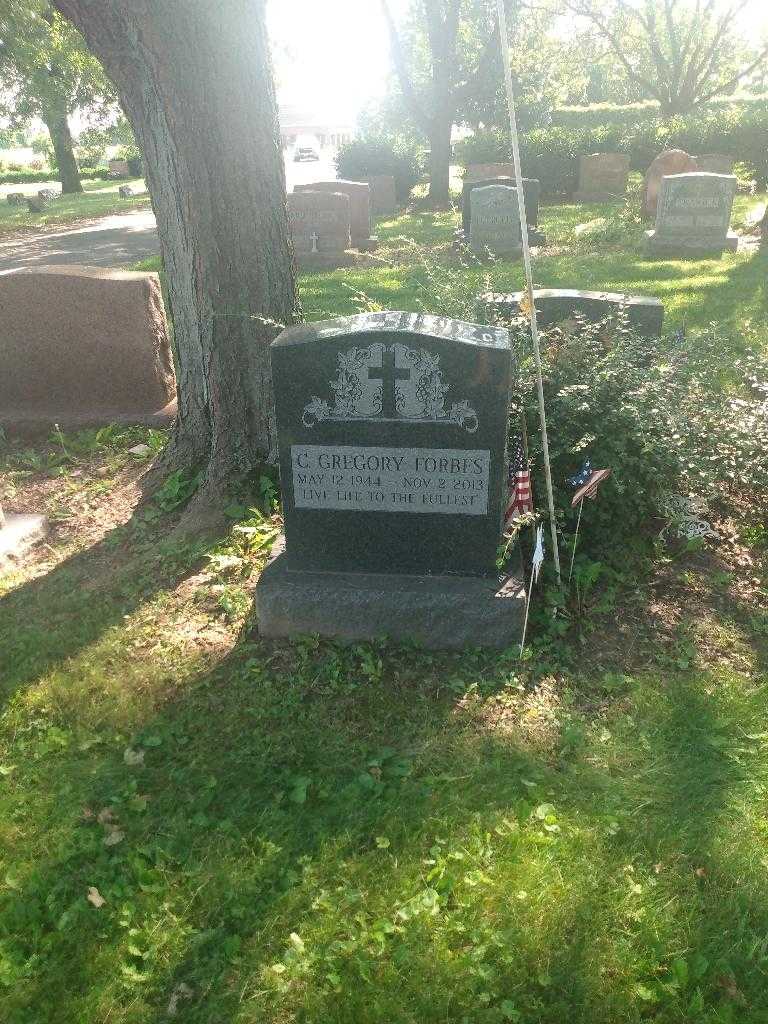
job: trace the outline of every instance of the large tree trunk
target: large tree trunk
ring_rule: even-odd
[[[167,277],[178,364],[178,414],[170,458],[174,466],[204,466],[203,498],[216,501],[233,481],[256,468],[274,448],[274,427],[268,347],[281,325],[297,321],[299,314],[293,255],[288,235],[284,170],[263,0],[59,0],[53,4],[75,23],[115,84],[143,155]]]
[[[436,208],[442,208],[450,205],[450,189],[449,185],[450,173],[452,120],[449,114],[442,117],[435,117],[430,132],[430,148],[429,171],[430,182],[429,193],[430,205]]]
[[[83,190],[73,148],[73,142],[68,122],[66,107],[64,103],[50,107],[43,111],[43,119],[49,132],[53,146],[58,174],[64,194],[82,193]]]

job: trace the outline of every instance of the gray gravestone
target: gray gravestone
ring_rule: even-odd
[[[341,266],[352,262],[350,230],[350,202],[347,194],[322,191],[300,191],[288,195],[287,200],[289,227],[297,260],[302,268],[315,268]]]
[[[529,236],[531,244],[544,244],[545,240],[543,235],[536,230],[538,224],[540,191],[540,182],[536,179],[522,178],[526,213],[526,218],[529,230]],[[492,178],[464,180],[462,187],[461,209],[462,215],[462,228],[465,239],[469,238],[471,219],[471,193],[475,188],[498,184],[516,188],[514,177],[501,176]]]
[[[623,196],[626,192],[630,163],[629,155],[616,153],[602,153],[579,157],[579,179],[578,190],[573,198],[578,202],[596,202],[607,201]]]
[[[18,207],[26,205],[26,197],[24,193],[8,193],[6,198],[9,205]]]
[[[590,322],[597,322],[617,315],[620,309],[624,309],[630,326],[643,336],[656,337],[661,335],[665,308],[660,300],[653,297],[568,289],[536,289],[534,295],[538,324],[543,327],[548,327],[579,316]],[[487,293],[478,297],[478,317],[491,322],[504,322],[521,315],[520,306],[525,296],[524,291],[509,294]]]
[[[45,197],[41,197],[31,197],[26,199],[26,204],[29,211],[33,213],[41,213],[51,206],[52,200]]]
[[[37,194],[39,199],[51,201],[61,197],[61,192],[57,192],[56,190],[44,188],[44,189],[39,190]]]
[[[701,155],[694,157],[698,170],[704,172],[731,175],[733,172],[735,162],[734,158],[724,154],[711,153]]]
[[[306,191],[341,193],[349,196],[350,208],[351,241],[353,247],[363,251],[370,251],[376,248],[378,243],[377,237],[372,235],[371,204],[371,188],[368,182],[359,182],[340,179],[335,181],[326,181],[294,186],[294,194]]]
[[[119,187],[118,192],[119,196],[124,199],[132,197],[134,194],[132,187],[128,185],[124,185]]]
[[[520,257],[521,251],[521,231],[517,189],[503,185],[490,185],[472,189],[470,193],[470,204],[471,214],[469,240],[469,245],[473,252],[482,256],[488,252],[494,256]]]
[[[506,441],[511,362],[509,332],[433,316],[386,311],[286,329],[272,345],[272,365],[285,528],[285,551],[266,570],[257,586],[256,603],[260,631],[269,637],[305,632],[349,637],[406,636],[433,647],[512,643],[519,618],[522,589],[516,582],[500,588],[495,564],[506,498]]]
[[[397,208],[395,178],[391,175],[373,175],[366,178],[371,190],[370,196],[372,212],[378,216],[387,217],[395,217]]]
[[[736,176],[701,172],[668,175],[662,179],[657,208],[655,229],[646,232],[646,248],[649,255],[720,255],[724,249],[736,251],[739,237],[729,230],[732,207],[737,185]]]

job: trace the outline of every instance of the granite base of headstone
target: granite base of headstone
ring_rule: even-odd
[[[30,548],[44,539],[48,528],[47,518],[42,515],[5,513],[0,505],[0,572],[8,568],[25,555]]]
[[[579,180],[578,189],[574,196],[575,202],[604,202],[620,198],[626,194],[630,162],[629,156],[617,153],[602,153],[579,157]]]
[[[359,182],[340,179],[333,181],[326,181],[296,185],[294,189],[294,194],[307,191],[339,193],[347,195],[350,202],[350,227],[352,247],[362,252],[374,251],[378,245],[378,238],[372,232],[371,205],[371,188],[368,182]]]
[[[519,641],[525,592],[519,579],[499,576],[496,562],[507,490],[506,445],[511,359],[509,332],[432,316],[387,311],[304,325],[284,331],[273,343],[271,352],[286,544],[263,573],[255,590],[255,613],[259,634],[270,639],[310,633],[352,640],[388,637],[438,649],[477,646],[505,647]]]
[[[44,266],[24,269],[0,276],[0,364],[0,427],[16,430],[50,429],[53,422],[72,427],[109,422],[168,424],[175,413],[175,376],[159,278],[157,274],[78,266]]]
[[[693,172],[667,176],[662,179],[657,208],[655,228],[645,233],[645,250],[647,255],[660,257],[719,256],[725,250],[736,251],[739,243],[738,236],[730,230],[730,219],[738,181],[734,175],[722,175],[704,172]]]
[[[461,228],[457,235],[458,240],[469,243],[471,223],[471,195],[474,189],[495,185],[501,185],[509,187],[516,187],[514,176],[500,176],[495,178],[475,179],[465,179],[462,186],[461,210],[462,218]],[[540,182],[536,179],[522,178],[523,190],[529,239],[529,245],[534,246],[546,245],[546,237],[538,228],[540,192]]]
[[[543,327],[553,326],[578,317],[592,323],[616,316],[623,308],[629,324],[639,334],[649,337],[659,337],[663,331],[664,307],[659,298],[637,295],[569,289],[536,289],[534,295],[538,324]],[[484,321],[504,322],[521,315],[521,305],[525,297],[525,292],[505,293],[485,293],[477,298],[477,316]]]

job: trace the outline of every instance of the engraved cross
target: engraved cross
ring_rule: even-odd
[[[382,380],[382,417],[388,419],[394,419],[396,415],[395,388],[397,380],[409,380],[411,376],[410,370],[396,367],[395,362],[395,346],[382,346],[382,366],[380,370],[372,367],[368,367],[368,380]]]

